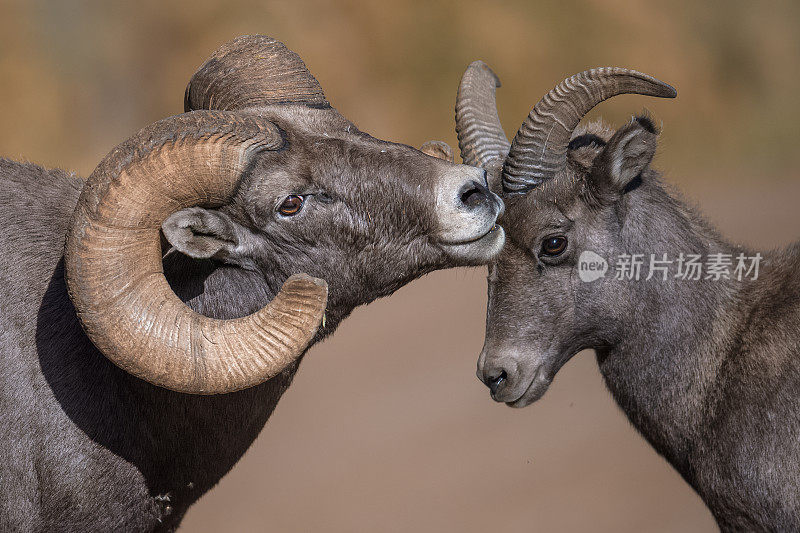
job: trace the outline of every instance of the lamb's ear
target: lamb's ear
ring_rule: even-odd
[[[651,119],[645,116],[637,116],[628,124],[619,129],[608,142],[602,152],[596,159],[592,169],[593,179],[601,182],[612,190],[622,193],[629,189],[647,168],[653,159],[656,150],[658,132]]]
[[[162,230],[165,237],[176,250],[192,258],[201,259],[213,258],[225,261],[234,259],[242,228],[228,216],[222,212],[195,207],[179,210],[167,218],[162,225]]]
[[[442,141],[437,141],[433,140],[425,143],[421,146],[420,150],[427,155],[441,159],[450,162],[454,161],[453,151],[448,144]]]
[[[567,153],[569,161],[579,166],[583,172],[588,172],[594,164],[596,158],[601,154],[607,143],[598,135],[591,133],[585,133],[572,139],[568,144]]]

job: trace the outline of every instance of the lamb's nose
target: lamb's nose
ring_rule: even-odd
[[[507,381],[508,376],[506,371],[502,369],[489,374],[484,374],[484,382],[490,389],[492,396],[496,395],[497,391],[504,386]]]

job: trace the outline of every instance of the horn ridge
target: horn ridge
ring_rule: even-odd
[[[254,386],[278,374],[304,352],[321,323],[327,300],[327,283],[303,274],[291,276],[273,300],[262,309],[246,317],[226,321],[206,317],[191,310],[173,292],[163,274],[160,232],[162,222],[177,210],[198,205],[213,208],[229,203],[236,193],[240,181],[258,152],[279,149],[284,143],[279,129],[273,123],[236,113],[217,111],[195,111],[156,122],[116,148],[95,168],[81,194],[68,229],[64,261],[68,291],[87,336],[108,359],[130,373],[153,384],[180,392],[199,394],[225,393]]]
[[[281,42],[263,35],[243,35],[219,47],[195,72],[185,90],[184,111],[203,109],[236,110],[267,105],[298,104],[318,108],[330,108],[319,83],[309,71],[299,55],[289,49]]]
[[[567,147],[572,134],[582,118],[594,107],[603,101],[619,94],[638,94],[672,99],[678,94],[673,87],[649,75],[633,70],[616,67],[600,67],[582,72],[566,79],[545,95],[534,107],[514,137],[503,168],[502,184],[504,192],[508,194],[524,193],[551,179],[566,166]]]
[[[501,86],[499,79],[489,66],[479,59],[469,65],[463,75],[459,86],[455,109],[456,127],[461,155],[465,164],[484,167],[493,159],[504,159],[510,146],[501,125],[497,112],[495,90]]]

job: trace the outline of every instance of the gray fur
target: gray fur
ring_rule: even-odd
[[[606,145],[590,144],[570,151],[568,167],[551,182],[522,196],[507,199],[504,223],[509,241],[489,273],[489,303],[486,342],[478,364],[478,376],[491,386],[493,398],[521,408],[543,396],[560,367],[581,349],[594,349],[607,387],[634,426],[701,496],[724,531],[795,531],[800,529],[800,262],[800,243],[764,255],[758,279],[675,280],[675,266],[665,282],[659,273],[647,281],[650,254],[675,260],[681,254],[701,254],[704,260],[712,253],[756,254],[726,241],[662,182],[658,174],[648,167],[655,149],[656,133],[649,120],[639,117],[615,133],[593,126]],[[597,281],[581,282],[577,270],[580,253],[589,249],[609,261],[610,272]],[[614,262],[620,254],[645,254],[641,281],[615,280]],[[542,239],[552,235],[565,235],[569,242],[567,250],[555,258],[542,255]]]
[[[0,470],[0,531],[172,531],[178,526],[187,509],[232,468],[260,432],[297,370],[297,364],[258,387],[217,396],[192,396],[155,387],[120,370],[95,349],[82,330],[65,288],[62,256],[67,225],[84,181],[66,172],[0,159],[0,208],[7,224],[0,236]],[[454,232],[463,236],[490,231],[503,204],[485,189],[483,172],[433,158],[410,147],[378,140],[361,132],[332,109],[312,109],[301,106],[273,106],[256,111],[279,126],[286,142],[280,151],[267,152],[242,179],[237,199],[218,210],[202,210],[204,223],[194,224],[199,236],[220,235],[225,252],[209,259],[195,260],[165,244],[165,275],[180,298],[196,311],[215,318],[233,318],[253,313],[273,298],[288,275],[301,272],[325,279],[329,286],[327,317],[314,342],[330,335],[353,308],[389,294],[407,282],[435,269],[486,262],[502,247],[502,232],[467,244],[445,244],[439,241]],[[292,217],[279,217],[275,209],[287,194],[307,194],[304,210]],[[438,202],[448,187],[454,198],[449,207]],[[455,205],[465,191],[472,191],[468,204]],[[457,221],[459,209],[469,224]]]

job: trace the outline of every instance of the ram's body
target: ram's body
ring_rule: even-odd
[[[0,236],[0,277],[0,413],[0,531],[140,531],[159,523],[176,523],[188,506],[228,472],[257,434],[291,380],[294,368],[256,388],[221,396],[192,396],[157,388],[122,371],[96,350],[83,332],[65,287],[62,256],[66,232],[83,180],[58,170],[46,171],[37,166],[0,160],[0,206],[10,224]],[[220,318],[241,312],[241,298],[247,298],[239,283],[234,298],[210,298],[213,289],[186,300],[191,307]],[[230,286],[238,281],[220,272],[206,279],[208,286],[231,295]]]
[[[484,263],[502,248],[503,232],[492,230],[503,203],[486,189],[484,172],[429,156],[411,147],[371,138],[332,109],[298,57],[270,38],[242,37],[223,47],[193,78],[186,96],[187,113],[156,122],[113,150],[86,181],[63,172],[0,159],[0,206],[8,224],[0,236],[0,470],[0,531],[170,531],[177,527],[187,508],[228,472],[256,438],[289,384],[307,347],[329,334],[357,306],[370,302],[435,269]],[[258,316],[263,317],[257,328],[245,329]]]

